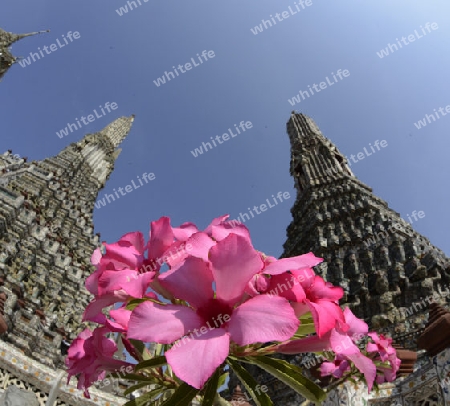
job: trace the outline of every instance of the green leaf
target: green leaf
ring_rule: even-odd
[[[122,406],[145,406],[157,396],[158,396],[163,389],[164,388],[158,388],[154,390],[153,390],[142,395],[133,400],[129,401]]]
[[[323,401],[326,397],[326,393],[317,385],[302,374],[302,369],[283,360],[273,358],[267,357],[252,357],[240,358],[243,362],[247,362],[258,366],[271,374],[309,400],[318,403]]]
[[[218,406],[232,406],[234,405],[230,405],[232,404],[226,400],[219,395],[217,395],[217,397],[216,402]]]
[[[142,303],[147,301],[150,299],[133,299],[129,301],[126,307],[126,310],[130,310],[132,311],[138,306]]]
[[[153,352],[155,357],[157,356],[161,356],[164,350],[165,350],[165,346],[164,344],[156,343],[153,347]]]
[[[149,384],[154,383],[154,377],[141,375],[137,374],[121,374],[123,375],[118,375],[115,377],[120,377],[131,381],[144,382],[148,382]],[[112,376],[115,374],[111,374]]]
[[[217,368],[213,375],[210,377],[205,386],[203,390],[204,392],[203,397],[202,406],[213,406],[213,404],[217,394],[218,385],[220,376],[220,368]]]
[[[218,388],[222,387],[225,383],[229,375],[229,373],[227,372],[223,374],[222,374],[219,379],[218,386]]]
[[[136,372],[143,369],[159,367],[164,365],[168,362],[167,361],[165,356],[161,356],[146,360],[136,365],[135,370]]]
[[[304,322],[308,323],[312,323],[314,322],[313,320],[312,313],[310,312],[308,312],[299,317],[299,319],[302,323]]]
[[[178,387],[173,395],[167,400],[160,405],[163,406],[190,406],[190,403],[194,398],[200,390],[192,387],[184,382]]]
[[[298,329],[296,333],[294,334],[293,338],[302,338],[308,335],[316,332],[316,328],[314,324],[315,323],[309,323],[301,322],[301,324]]]
[[[124,395],[127,395],[143,387],[151,385],[150,383],[146,382],[141,382],[141,383],[134,385],[128,388],[124,391]]]
[[[139,354],[141,355],[141,361],[146,360],[148,360],[152,358],[151,354],[148,349],[143,342],[139,340],[129,339],[130,343],[134,346],[138,353]]]
[[[228,356],[227,362],[233,370],[244,386],[245,388],[250,394],[257,405],[258,406],[274,406],[269,396],[265,393],[260,390],[257,390],[258,383],[255,381],[248,371],[235,360]]]

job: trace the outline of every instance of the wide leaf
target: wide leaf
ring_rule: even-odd
[[[219,381],[220,375],[220,368],[219,367],[207,382],[203,390],[204,392],[203,397],[202,406],[213,406],[215,398],[216,398]]]
[[[165,356],[160,356],[142,362],[136,365],[135,370],[136,371],[142,370],[143,369],[159,367],[164,365],[168,362],[167,361]]]
[[[151,385],[147,382],[142,382],[140,383],[127,388],[124,392],[123,395],[125,395],[125,396],[143,387],[149,386]],[[165,388],[161,388],[161,390],[163,389]],[[156,390],[157,389],[153,390],[156,391]]]
[[[190,406],[192,399],[198,394],[199,390],[185,383],[179,386],[173,395],[167,400],[160,405],[162,406]]]
[[[234,359],[231,357],[227,357],[227,362],[233,370],[253,399],[258,406],[274,406],[269,396],[265,393],[260,390],[257,390],[258,384],[246,369],[242,366]]]
[[[151,400],[153,403],[155,400],[154,398],[160,395],[160,393],[165,389],[163,388],[159,388],[152,390],[124,404],[123,406],[147,406]]]
[[[263,356],[261,357],[248,357],[240,359],[241,361],[257,365],[281,381],[312,402],[321,403],[326,397],[326,393],[317,385],[302,374],[302,369],[283,360]]]

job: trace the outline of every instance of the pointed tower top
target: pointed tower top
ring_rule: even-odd
[[[113,169],[114,163],[120,152],[119,144],[127,137],[135,117],[131,116],[129,117],[121,117],[116,119],[100,131],[96,133],[88,134],[79,141],[68,146],[55,157],[71,163],[71,167],[76,167],[75,163],[81,160],[79,164],[88,165],[88,171],[97,182],[97,188],[103,187],[106,180]],[[73,177],[73,169],[66,169],[66,176]]]
[[[287,125],[287,132],[289,136],[291,144],[291,166],[290,171],[296,182],[296,188],[300,196],[304,190],[322,184],[326,184],[334,182],[338,179],[354,176],[348,165],[347,160],[339,151],[333,143],[324,137],[314,120],[303,114],[293,111]]]
[[[16,34],[9,32],[6,31],[0,28],[0,47],[5,46],[3,47],[8,47],[12,45],[14,43],[26,37],[37,35],[43,33],[50,32],[50,30],[46,30],[29,33],[20,34]]]
[[[129,117],[121,117],[112,122],[101,131],[102,135],[106,137],[112,144],[114,149],[118,148],[118,147],[126,137],[128,135],[135,118],[134,114]]]
[[[322,134],[314,120],[305,114],[299,113],[292,111],[290,119],[287,124],[289,130],[289,125],[297,130],[297,135],[306,137],[309,136],[320,136],[325,139]]]
[[[46,32],[49,32],[49,30],[45,31],[36,32],[25,34],[14,34],[10,32],[5,31],[0,28],[0,80],[7,71],[18,59],[12,55],[9,49],[10,46],[17,41],[23,38],[34,35]]]

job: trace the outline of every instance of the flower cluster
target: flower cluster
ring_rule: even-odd
[[[321,372],[321,376],[332,376],[335,378],[340,378],[352,375],[352,364],[348,361],[352,361],[359,369],[367,369],[370,375],[366,375],[366,379],[369,378],[368,383],[374,381],[378,384],[395,380],[396,374],[399,369],[401,361],[396,357],[396,350],[391,346],[392,340],[374,332],[368,333],[367,329],[367,325],[360,325],[359,330],[357,327],[352,329],[351,342],[348,339],[342,343],[346,351],[337,352],[332,362],[323,362],[320,368]],[[370,337],[371,341],[368,342],[364,350],[361,352],[365,354],[355,355],[359,353],[355,348],[360,342],[362,337],[366,338]],[[375,376],[373,367],[366,367],[372,363],[376,365]]]
[[[67,360],[70,376],[79,375],[78,387],[86,389],[106,371],[114,371],[121,367],[113,357],[113,347],[107,333],[119,333],[129,353],[137,359],[133,342],[156,343],[165,346],[164,357],[171,370],[178,379],[199,390],[203,388],[216,371],[228,361],[233,366],[235,360],[254,359],[278,352],[288,354],[333,350],[336,355],[336,362],[324,365],[322,370],[339,377],[353,365],[363,373],[370,390],[377,374],[377,368],[371,358],[362,354],[355,343],[358,336],[367,335],[367,325],[355,317],[349,309],[342,310],[337,303],[343,297],[343,290],[328,283],[314,273],[313,268],[322,261],[311,253],[281,260],[269,257],[254,249],[247,228],[243,225],[236,226],[227,221],[228,215],[213,220],[205,230],[201,231],[192,223],[185,223],[176,228],[171,226],[169,218],[165,217],[151,223],[150,239],[147,244],[140,232],[126,234],[116,243],[103,245],[103,249],[97,249],[91,259],[97,270],[86,280],[86,287],[95,297],[84,312],[84,320],[103,324],[92,333],[83,332],[72,345]],[[395,354],[385,339],[371,334],[373,342],[367,351],[378,351],[382,360],[394,361]],[[385,372],[386,380],[395,375],[396,368]],[[175,258],[166,253],[181,251]]]

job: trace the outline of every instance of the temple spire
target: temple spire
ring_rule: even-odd
[[[18,34],[10,33],[6,33],[9,34],[11,36],[11,40],[10,45],[24,38],[31,36],[40,35],[38,34],[47,33],[51,31],[49,30],[43,30],[41,31],[34,32],[28,33]]]
[[[406,220],[389,207],[387,203],[372,193],[372,189],[357,179],[348,167],[346,159],[331,141],[325,138],[313,120],[305,115],[293,112],[287,124],[287,131],[292,145],[290,170],[298,192],[295,204],[291,211],[294,219],[287,230],[287,239],[282,257],[291,257],[312,251],[316,256],[324,258],[324,262],[315,268],[326,280],[344,289],[344,296],[340,303],[348,305],[357,316],[367,321],[373,328],[384,329],[392,334],[415,331],[422,327],[426,309],[414,313],[413,317],[407,318],[408,313],[418,299],[443,290],[450,279],[450,261],[442,251],[432,245],[428,239],[416,232]]]
[[[337,178],[354,177],[354,176],[347,163],[346,159],[332,143],[324,137],[315,122],[309,117],[303,114],[299,114],[292,112],[290,119],[287,124],[287,130],[291,143],[291,159],[290,172],[295,181],[295,187],[300,195],[305,190],[316,185],[334,182]]]
[[[84,279],[91,273],[90,256],[99,243],[99,235],[94,235],[93,211],[98,192],[105,184],[114,167],[119,145],[129,133],[134,117],[119,117],[99,132],[87,135],[78,142],[70,144],[55,156],[39,161],[27,162],[23,159],[15,159],[10,152],[0,155],[0,200],[0,294],[4,291],[8,298],[4,310],[7,340],[29,356],[51,366],[61,366],[64,349],[62,344],[75,338],[81,327],[81,319],[84,309],[90,301],[90,296],[83,286]],[[5,325],[0,317],[0,333]],[[108,195],[107,200],[115,200],[114,195]]]
[[[16,42],[23,38],[36,35],[47,32],[50,30],[21,34],[15,34],[4,30],[0,28],[0,81],[9,68],[20,58],[15,57],[11,54],[10,49],[11,45]]]

